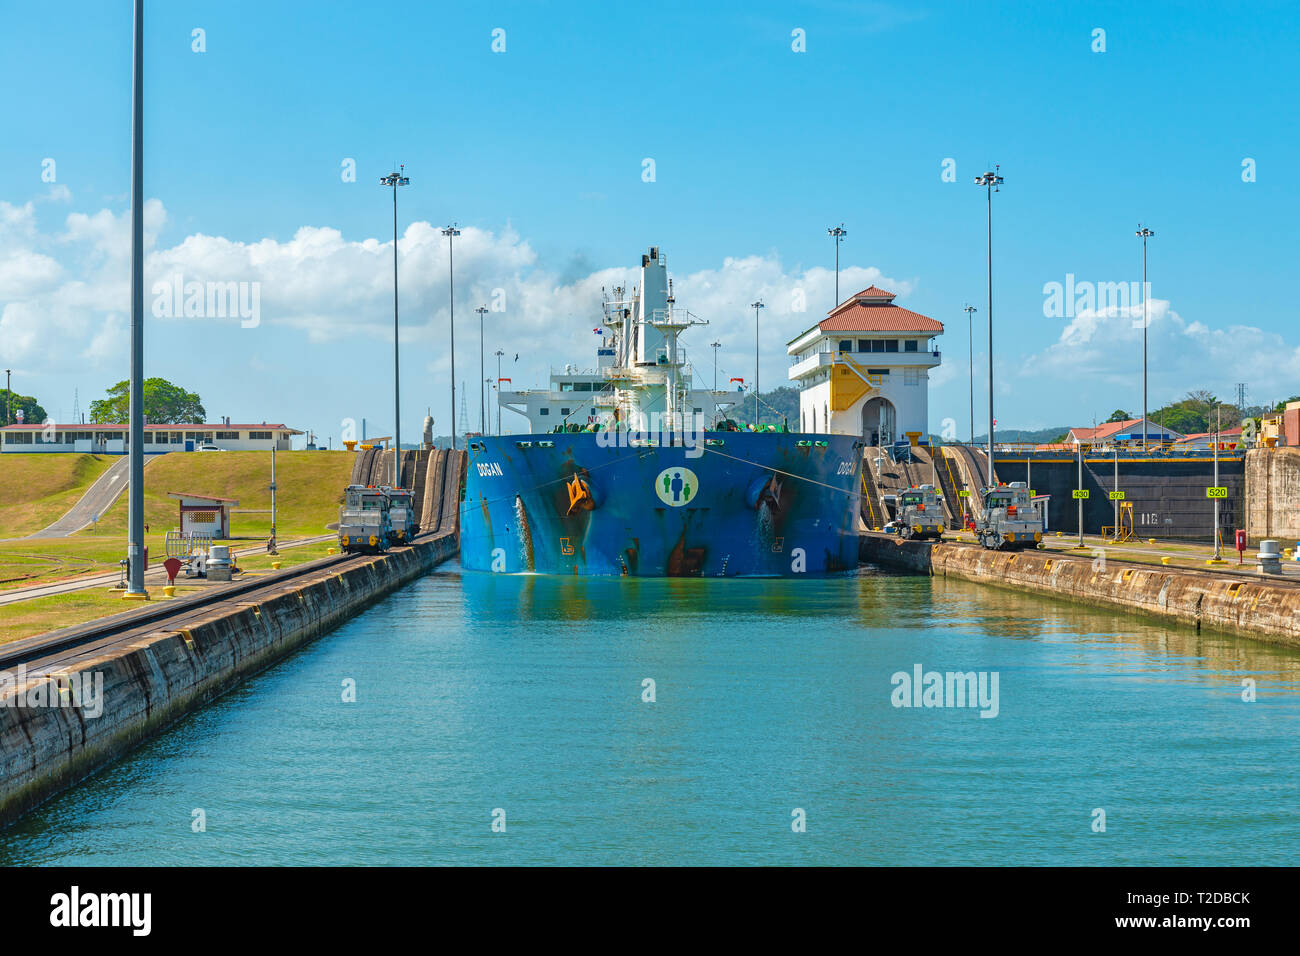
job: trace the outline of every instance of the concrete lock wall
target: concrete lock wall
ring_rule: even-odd
[[[1293,547],[1300,539],[1300,447],[1284,447],[1273,449],[1251,449],[1246,456],[1246,529],[1251,540],[1279,539],[1283,547]]]
[[[236,597],[213,608],[211,615],[183,629],[161,629],[58,674],[103,675],[102,715],[92,718],[77,706],[42,707],[12,706],[13,699],[54,675],[41,675],[8,690],[0,701],[0,825],[6,824],[55,793],[79,781],[127,750],[356,613],[359,609],[425,573],[454,554],[458,543],[454,534],[285,583],[285,588],[253,604]]]
[[[1239,576],[1176,571],[1139,566],[1108,558],[1103,567],[1090,556],[1074,558],[1040,551],[1006,552],[948,543],[907,542],[880,535],[862,535],[861,559],[880,565],[1050,595],[1095,606],[1102,605],[1130,612],[1137,610],[1199,628],[1203,626],[1279,644],[1300,647],[1300,588]]]

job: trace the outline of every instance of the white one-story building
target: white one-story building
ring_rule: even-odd
[[[214,424],[145,424],[143,451],[150,454],[178,451],[196,451],[206,445],[225,450],[290,450],[292,437],[305,433],[282,424],[232,424],[225,422]],[[25,423],[0,427],[0,452],[80,452],[96,454],[122,454],[128,449],[128,426],[124,424],[53,424]]]
[[[787,348],[791,361],[788,377],[800,388],[800,430],[805,432],[859,435],[870,447],[921,438],[928,434],[928,371],[940,364],[940,352],[934,348],[933,338],[943,332],[943,323],[893,304],[894,294],[873,286],[854,295],[829,312],[827,317],[789,342]]]

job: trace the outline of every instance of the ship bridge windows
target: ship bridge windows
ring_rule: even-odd
[[[548,416],[550,413],[550,408],[546,406],[539,407],[539,414],[543,416]]]

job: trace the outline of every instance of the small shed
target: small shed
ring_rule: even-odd
[[[211,534],[214,538],[225,539],[230,537],[230,510],[239,505],[239,500],[188,493],[168,493],[169,497],[179,501],[179,527],[182,533],[192,533]]]

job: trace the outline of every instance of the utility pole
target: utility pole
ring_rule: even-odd
[[[392,192],[393,212],[394,338],[394,398],[395,402],[393,488],[401,488],[400,408],[399,349],[398,304],[398,243],[397,220],[397,187],[409,185],[409,178],[404,176],[404,163],[397,171],[381,178],[380,183],[391,187]]]
[[[451,416],[452,423],[451,446],[454,451],[456,447],[456,427],[454,345],[454,238],[461,234],[454,222],[450,225],[442,229],[441,234],[449,238],[449,312],[450,346]]]
[[[843,222],[838,226],[827,229],[828,233],[833,239],[835,246],[835,301],[832,308],[838,307],[840,303],[838,279],[839,281],[839,246],[848,232],[843,228]]]
[[[765,305],[760,299],[750,304],[755,310],[755,364],[754,395],[755,399],[754,408],[754,426],[757,431],[759,422],[759,311]]]
[[[987,205],[988,293],[987,315],[989,342],[989,359],[988,468],[989,485],[993,486],[994,412],[993,348],[992,264],[991,243],[991,196],[1005,180],[999,173],[1000,164],[993,169],[975,178],[975,184],[984,186],[986,190]]]
[[[1142,239],[1143,247],[1143,284],[1142,289],[1144,314],[1143,319],[1143,393],[1142,448],[1145,453],[1147,449],[1148,383],[1147,337],[1148,315],[1147,251],[1147,239],[1154,235],[1153,231],[1139,224],[1136,235]]]
[[[5,369],[6,379],[6,390],[5,419],[4,423],[7,427],[11,422],[11,400],[12,396],[11,383],[11,369]],[[715,373],[715,386],[716,384],[716,371]]]
[[[1083,499],[1081,494],[1077,496],[1078,514],[1078,549],[1084,549],[1083,512]],[[1082,443],[1077,443],[1076,447],[1078,459],[1078,465],[1076,489],[1081,492],[1082,488]]]
[[[487,434],[486,399],[486,381],[484,363],[484,315],[489,311],[484,304],[475,310],[480,315],[480,372],[481,388],[480,401],[481,411],[480,434]]]
[[[968,342],[969,374],[970,409],[970,443],[973,447],[973,313],[977,311],[976,307],[967,304],[964,309],[968,316]]]
[[[148,595],[144,587],[145,546],[144,542],[143,457],[144,414],[143,401],[144,251],[143,228],[143,32],[144,0],[134,0],[134,17],[132,109],[131,260],[131,343],[129,407],[128,575],[123,599],[148,600]]]

